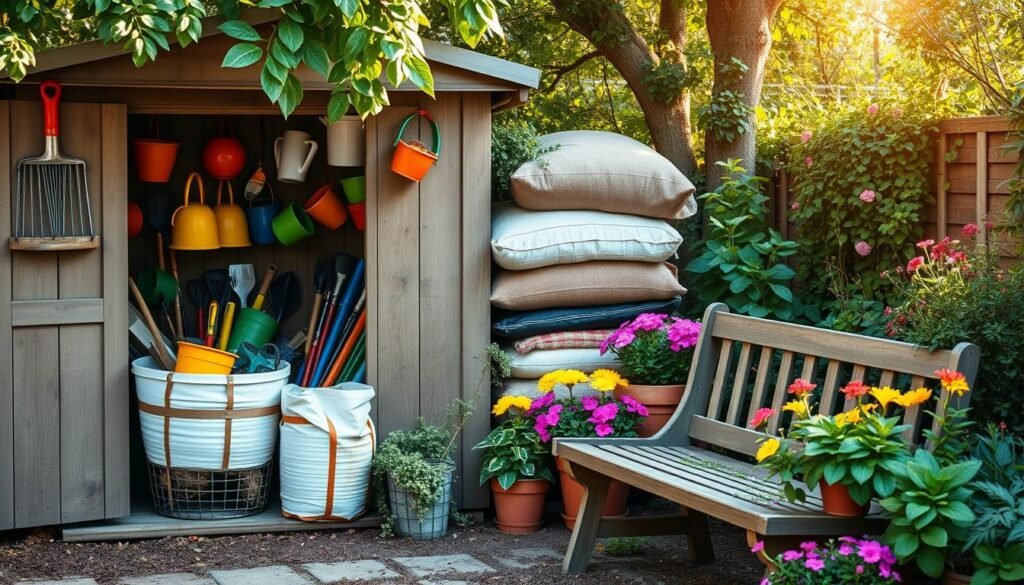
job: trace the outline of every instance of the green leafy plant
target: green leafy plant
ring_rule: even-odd
[[[496,343],[492,343],[487,346],[486,352],[488,357],[489,365],[490,381],[492,389],[501,388],[505,380],[511,377],[511,373],[512,357],[506,352]]]
[[[690,251],[694,258],[686,267],[687,283],[702,305],[721,300],[738,313],[759,317],[773,317],[789,321],[802,313],[789,285],[796,273],[781,260],[797,252],[797,244],[783,239],[779,233],[765,225],[767,197],[760,192],[759,185],[762,179],[748,175],[736,160],[718,164],[728,171],[728,177],[718,189],[701,196],[710,227],[708,235]]]
[[[932,454],[920,448],[906,466],[893,469],[896,476],[896,491],[879,502],[892,517],[882,540],[891,545],[896,556],[902,562],[913,559],[925,575],[935,578],[941,575],[953,542],[963,541],[975,517],[968,504],[973,492],[968,486],[982,464],[977,461],[968,461],[942,466]]]
[[[556,150],[557,146],[542,147],[538,140],[538,131],[530,124],[513,118],[494,125],[492,131],[491,152],[492,186],[495,197],[500,200],[506,200],[510,197],[511,178],[513,174],[522,164],[539,159],[544,166],[543,155]]]
[[[608,539],[603,546],[605,554],[612,557],[626,557],[639,556],[644,554],[649,545],[649,540],[644,537],[614,537]]]
[[[364,117],[378,112],[389,103],[384,80],[393,88],[406,81],[433,96],[434,83],[420,36],[420,27],[430,26],[419,0],[301,0],[264,0],[256,1],[218,0],[211,4],[228,19],[218,28],[237,42],[226,52],[221,66],[240,69],[262,63],[260,79],[265,94],[288,117],[303,100],[302,86],[294,72],[303,64],[334,86],[326,111],[331,122],[345,114],[350,105]],[[151,2],[115,0],[83,0],[72,5],[74,19],[94,18],[97,36],[105,42],[123,44],[138,67],[156,59],[160,50],[170,50],[167,35],[174,34],[182,46],[201,41],[207,6],[199,0],[158,0]],[[0,33],[0,64],[14,80],[21,80],[35,61],[35,50],[40,47],[45,31],[62,18],[68,7],[63,3],[26,3],[17,10],[4,9]],[[474,47],[487,36],[502,34],[497,8],[507,6],[505,0],[446,0],[440,3],[446,8],[453,31],[467,44]],[[263,35],[242,18],[241,10],[248,5],[280,12],[281,18]]]
[[[422,519],[432,506],[442,497],[449,472],[454,465],[450,458],[455,441],[473,411],[471,402],[457,399],[449,409],[447,424],[442,427],[427,424],[423,418],[419,419],[415,428],[409,431],[400,430],[391,432],[382,442],[373,458],[372,471],[378,510],[382,517],[381,534],[386,537],[394,535],[394,516],[388,502],[387,481],[389,477],[399,487],[408,493],[414,512]]]
[[[620,370],[634,384],[658,385],[683,384],[687,381],[694,348],[698,340],[701,326],[698,322],[657,313],[644,313],[632,320],[624,323],[601,344],[600,351],[602,355],[609,351],[618,357],[621,364]]]
[[[902,582],[902,577],[894,568],[896,560],[890,548],[874,540],[844,536],[821,545],[814,541],[803,542],[798,549],[788,550],[770,558],[773,570],[761,581],[761,585],[889,585]],[[759,542],[753,547],[752,552],[763,554],[764,544]]]
[[[808,298],[828,298],[833,271],[837,271],[847,281],[858,275],[865,298],[872,300],[891,300],[893,293],[881,273],[912,253],[914,243],[923,235],[924,206],[932,200],[933,182],[929,175],[929,164],[934,157],[932,148],[936,129],[928,120],[926,108],[860,104],[825,118],[819,127],[805,130],[801,142],[792,146],[786,167],[793,179],[794,202],[789,214],[796,223],[800,246],[799,280]]]
[[[1024,544],[1020,543],[1003,548],[999,548],[982,544],[975,549],[974,560],[975,572],[971,580],[971,585],[994,585],[1002,583],[1008,584],[1019,583],[1024,579]]]
[[[555,482],[550,470],[551,457],[549,448],[543,444],[533,426],[533,421],[525,415],[532,402],[528,396],[505,396],[498,400],[491,412],[497,416],[509,416],[473,449],[483,450],[481,465],[480,484],[483,485],[495,477],[502,488],[508,491],[517,480],[540,478]]]
[[[749,68],[745,63],[736,57],[732,58],[719,66],[719,74],[716,78],[716,86],[720,84],[723,89],[714,92],[708,104],[698,110],[698,124],[718,140],[725,142],[732,142],[739,136],[751,131],[750,124],[752,109],[747,103],[745,93],[739,87]]]

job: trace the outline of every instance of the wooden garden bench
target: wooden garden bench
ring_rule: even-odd
[[[562,569],[566,574],[585,571],[597,537],[676,534],[688,534],[690,554],[697,563],[714,560],[708,529],[709,516],[745,529],[749,543],[762,540],[769,555],[801,537],[879,534],[886,526],[876,503],[866,518],[853,519],[824,515],[817,489],[808,490],[807,503],[789,503],[782,494],[778,481],[767,479],[767,471],[752,464],[761,434],[748,426],[756,409],[768,406],[779,412],[789,398],[787,387],[796,377],[819,383],[820,413],[832,414],[845,409],[839,389],[852,379],[908,389],[927,385],[936,389],[934,371],[941,368],[960,370],[973,385],[980,352],[974,344],[960,343],[953,350],[930,352],[910,344],[731,314],[723,304],[713,304],[706,311],[682,403],[663,431],[647,439],[556,439],[553,452],[567,461],[572,474],[586,489]],[[611,478],[680,504],[682,514],[601,519],[601,509]],[[908,410],[903,421],[914,426],[905,436],[917,445],[922,442],[922,420],[930,420],[921,408],[934,409],[938,405],[926,403]],[[773,434],[790,421],[788,416],[773,416],[767,429]],[[967,394],[951,403],[958,407],[966,407]]]

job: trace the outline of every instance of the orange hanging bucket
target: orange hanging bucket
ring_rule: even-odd
[[[441,139],[438,126],[426,110],[421,109],[417,112],[406,117],[402,123],[394,143],[394,151],[391,166],[391,170],[397,174],[417,182],[421,181],[437,161],[440,153],[441,145]],[[420,116],[425,117],[430,123],[433,136],[433,150],[428,150],[426,146],[416,141],[408,142],[401,140],[405,130],[411,121]]]

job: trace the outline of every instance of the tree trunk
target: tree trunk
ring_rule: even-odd
[[[669,103],[655,99],[648,90],[644,79],[651,65],[658,62],[658,57],[621,10],[612,2],[568,0],[550,0],[560,18],[574,30],[586,37],[602,56],[615,67],[633,93],[643,113],[656,150],[668,159],[687,176],[694,176],[698,171],[694,154],[690,120],[690,93],[683,91],[676,99]],[[663,12],[663,25],[668,18],[680,25],[669,31],[675,36],[685,35],[685,14],[679,6],[671,13]],[[681,47],[685,42],[685,36],[671,39]],[[614,30],[617,34],[607,35],[609,30]]]
[[[705,138],[705,152],[707,183],[709,191],[722,184],[723,174],[715,162],[733,159],[739,159],[743,167],[751,174],[755,173],[756,144],[754,111],[760,100],[767,59],[771,45],[770,23],[778,10],[782,0],[709,0],[707,7],[706,24],[714,59],[715,77],[712,92],[712,100],[721,92],[727,90],[742,92],[744,102],[751,110],[745,121],[747,130],[731,141],[719,140],[709,131]],[[741,61],[749,68],[739,84],[729,85],[718,73],[721,66],[729,63],[733,57]]]

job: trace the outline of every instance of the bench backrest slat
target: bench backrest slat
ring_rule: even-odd
[[[818,412],[831,415],[853,406],[838,390],[852,380],[860,380],[870,385],[893,386],[905,391],[926,385],[934,391],[932,402],[906,410],[903,422],[914,426],[903,435],[910,442],[921,444],[923,422],[931,420],[922,413],[927,410],[941,410],[939,404],[944,397],[933,372],[944,367],[962,371],[973,386],[979,355],[977,346],[967,343],[958,344],[954,349],[931,352],[911,344],[731,314],[723,304],[715,304],[707,308],[683,403],[667,427],[657,436],[662,443],[685,444],[697,440],[748,455],[756,453],[758,432],[750,428],[749,421],[760,407],[770,407],[778,413],[769,420],[768,433],[775,434],[792,424],[792,415],[780,410],[792,398],[786,390],[797,376],[818,384],[814,397]],[[966,407],[966,396],[953,398],[955,407]]]

